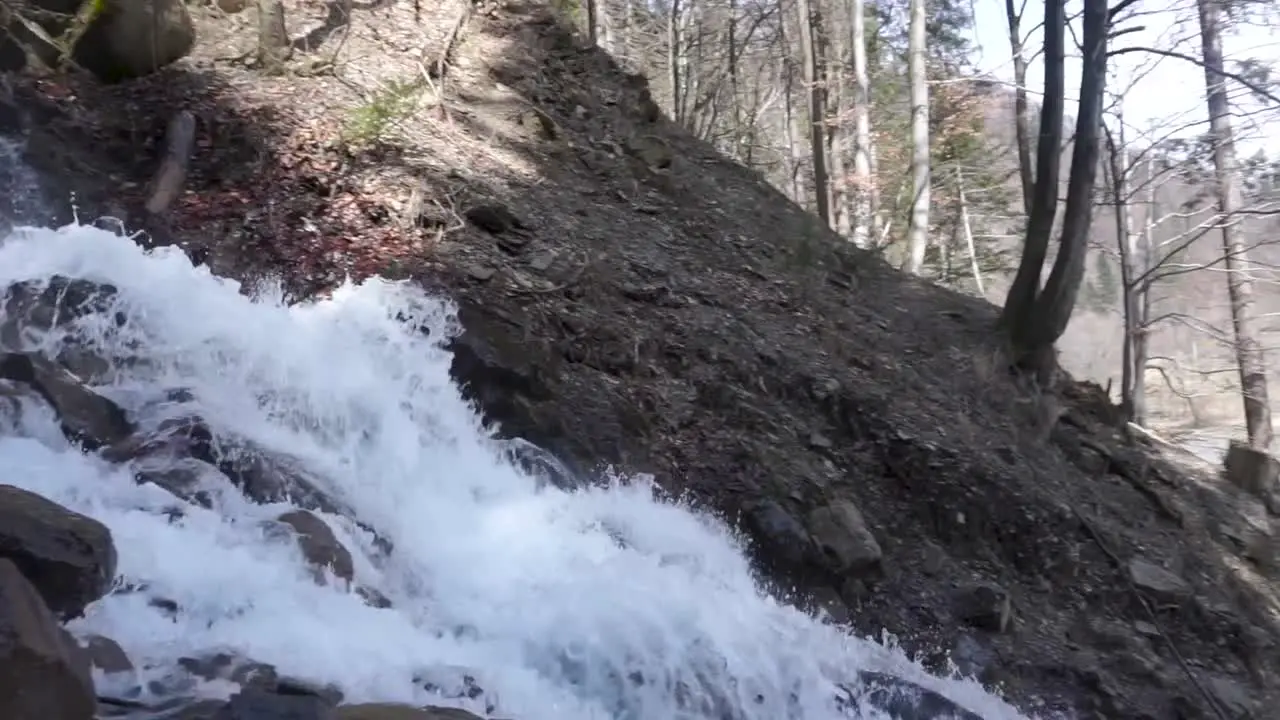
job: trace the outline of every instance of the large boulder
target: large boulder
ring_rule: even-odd
[[[81,615],[86,605],[102,597],[110,588],[117,565],[117,554],[110,531],[98,521],[67,509],[39,495],[9,485],[0,485],[0,557],[11,561],[34,585],[50,609],[65,620]]]
[[[71,57],[77,64],[104,81],[114,82],[152,73],[187,55],[195,44],[195,31],[191,16],[183,0],[105,0],[102,10],[94,17],[76,45]],[[37,37],[19,20],[10,18],[7,23],[10,38],[4,43],[0,43],[0,55],[6,59],[4,69],[19,69],[26,59],[10,50],[15,43],[46,65],[55,65],[59,59],[59,51]],[[58,37],[67,29],[81,7],[80,0],[34,0],[26,10],[29,19],[38,22],[49,36]]]
[[[95,717],[96,701],[88,657],[69,634],[59,626],[35,589],[12,562],[0,558],[0,716],[7,719],[90,720]]]

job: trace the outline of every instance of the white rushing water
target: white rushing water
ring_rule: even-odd
[[[302,459],[327,485],[323,488],[395,545],[380,567],[369,559],[370,538],[345,517],[323,516],[356,557],[356,581],[384,592],[395,608],[373,609],[344,587],[316,585],[294,544],[265,534],[257,522],[277,516],[286,506],[255,506],[229,492],[210,510],[192,507],[176,522],[162,512],[175,498],[152,486],[136,486],[129,470],[68,447],[49,416],[29,415],[17,435],[0,437],[0,478],[103,521],[115,536],[122,580],[148,585],[147,593],[116,593],[96,602],[70,629],[115,638],[137,664],[162,672],[182,656],[228,650],[278,667],[282,673],[341,687],[348,700],[454,704],[521,720],[738,718],[824,720],[847,717],[833,702],[835,682],[848,682],[862,669],[888,672],[937,691],[990,720],[1024,717],[971,680],[933,678],[895,649],[856,639],[759,591],[738,539],[720,523],[684,507],[657,501],[644,481],[568,492],[538,482],[506,461],[449,376],[450,355],[439,344],[454,329],[450,306],[409,286],[377,280],[343,287],[325,301],[287,306],[270,291],[252,298],[171,248],[145,253],[128,240],[88,226],[23,230],[0,242],[0,291],[10,283],[61,274],[117,286],[116,307],[130,322],[107,333],[92,320],[73,326],[109,355],[139,354],[149,362],[124,365],[101,391],[141,419],[173,388],[188,388],[208,425]],[[464,668],[487,693],[476,700],[443,701],[422,689],[422,678],[443,685]],[[738,715],[681,710],[680,698],[723,697]],[[148,594],[170,598],[184,610],[174,619],[147,605]],[[396,319],[399,314],[431,328],[426,336]],[[44,350],[55,350],[60,337],[46,336]]]

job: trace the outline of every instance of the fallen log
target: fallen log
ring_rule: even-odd
[[[166,150],[160,165],[151,182],[151,193],[145,205],[146,212],[156,216],[165,213],[182,192],[185,182],[190,158],[194,147],[195,125],[195,117],[188,111],[184,110],[175,114],[169,123],[166,133]]]

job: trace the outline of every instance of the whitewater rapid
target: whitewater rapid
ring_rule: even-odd
[[[721,715],[678,705],[677,696],[727,699],[743,720],[829,720],[850,717],[835,705],[835,683],[851,681],[859,670],[885,671],[939,692],[990,720],[1024,720],[1016,710],[970,680],[933,677],[893,648],[856,638],[765,595],[755,583],[740,540],[721,523],[682,506],[656,501],[645,478],[569,492],[539,482],[504,459],[497,442],[449,378],[450,355],[441,344],[457,328],[451,305],[406,285],[376,279],[339,288],[329,299],[288,306],[270,286],[250,293],[167,247],[146,253],[129,240],[90,226],[21,230],[0,242],[0,291],[11,283],[62,274],[118,287],[113,309],[130,318],[123,328],[94,316],[70,328],[108,356],[141,356],[97,389],[143,420],[173,388],[187,388],[213,431],[232,431],[268,449],[301,458],[331,494],[395,546],[381,567],[372,562],[371,538],[346,517],[323,516],[355,557],[356,581],[386,594],[394,608],[375,609],[341,586],[317,586],[295,544],[266,535],[256,522],[277,517],[286,505],[258,506],[229,491],[210,510],[192,506],[176,522],[162,512],[176,500],[154,486],[135,484],[130,471],[68,446],[50,415],[27,416],[16,435],[0,436],[0,478],[98,519],[111,529],[119,554],[119,583],[146,584],[148,593],[114,593],[95,603],[69,629],[112,637],[151,677],[165,674],[179,658],[224,650],[274,665],[284,674],[340,687],[348,702],[395,701],[457,706],[519,720],[680,720]],[[486,691],[483,697],[448,701],[427,693],[424,680],[446,687],[465,671]],[[184,610],[176,619],[147,606],[148,594],[170,598]],[[38,348],[53,354],[64,337],[50,333]]]

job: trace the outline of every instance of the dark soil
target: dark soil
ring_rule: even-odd
[[[1005,369],[989,304],[902,275],[872,256],[850,248],[764,181],[674,126],[657,112],[644,81],[577,41],[541,4],[517,2],[478,7],[457,37],[440,102],[432,95],[387,138],[358,149],[343,139],[359,101],[348,86],[364,65],[267,79],[224,61],[253,38],[226,18],[201,17],[201,54],[152,77],[108,87],[78,80],[14,78],[14,92],[29,118],[28,160],[50,178],[55,200],[74,188],[84,218],[106,211],[148,228],[153,242],[176,242],[221,272],[241,277],[278,275],[299,298],[327,290],[345,274],[409,276],[456,300],[467,332],[456,344],[455,374],[503,431],[545,446],[586,471],[603,463],[654,474],[671,494],[687,494],[751,531],[761,564],[777,582],[867,634],[888,631],[939,668],[947,657],[1031,710],[1071,709],[1088,718],[1261,718],[1277,698],[1279,603],[1270,573],[1270,537],[1243,550],[1234,524],[1251,501],[1234,496],[1205,468],[1126,441],[1111,428],[1111,407],[1099,388],[1064,381],[1051,392],[1034,392]],[[879,572],[840,575],[809,537],[810,511],[843,499],[857,503],[884,553]],[[185,195],[163,219],[138,212],[169,115],[181,107],[197,114],[199,139]],[[419,25],[399,6],[368,11],[357,27],[379,29],[381,66],[397,50],[438,58],[463,3],[446,1]],[[1157,587],[1131,564],[1134,559],[1161,566],[1184,583]],[[1007,599],[1013,619],[991,621]],[[407,26],[415,42],[394,39]]]

